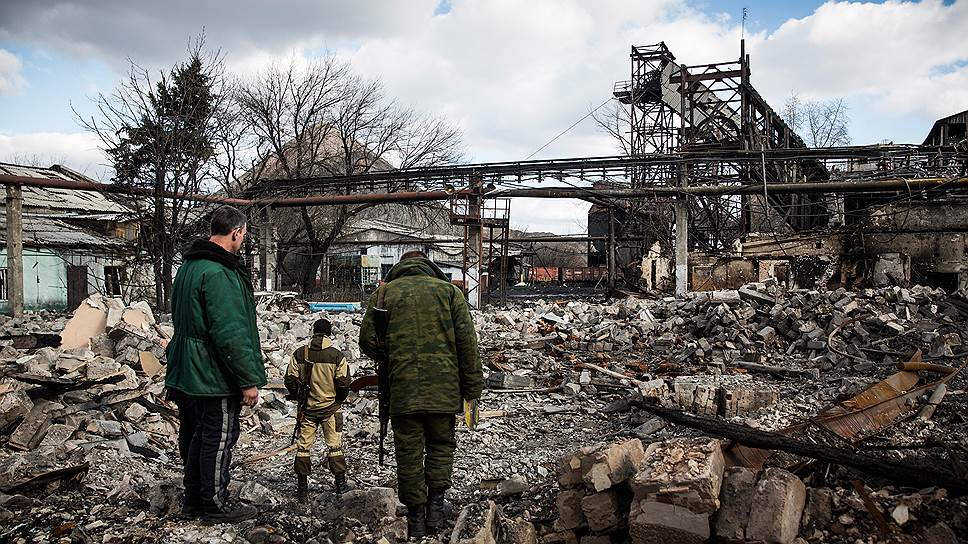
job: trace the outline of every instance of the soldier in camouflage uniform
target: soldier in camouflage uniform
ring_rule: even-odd
[[[443,520],[444,491],[450,487],[455,449],[455,413],[461,411],[464,400],[477,402],[482,392],[483,380],[476,333],[463,293],[421,252],[409,252],[389,271],[384,287],[384,307],[389,313],[386,339],[378,339],[373,310],[377,295],[372,296],[361,327],[360,344],[362,351],[373,359],[389,358],[390,412],[397,466],[398,489],[401,502],[407,506],[408,527],[411,537],[423,536],[426,531],[437,532]]]
[[[297,477],[297,500],[305,502],[308,490],[308,475],[312,472],[311,453],[318,430],[321,430],[328,450],[328,461],[337,492],[343,493],[348,489],[346,477],[346,464],[342,446],[342,431],[343,415],[340,409],[349,392],[350,378],[346,359],[342,352],[332,344],[332,323],[325,319],[318,319],[314,324],[313,336],[309,344],[299,347],[293,352],[284,381],[291,398],[299,402],[302,409],[302,419],[297,430],[296,441],[297,449],[294,466]]]

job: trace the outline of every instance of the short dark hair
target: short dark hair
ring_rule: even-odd
[[[401,261],[410,259],[419,258],[427,258],[427,255],[423,251],[416,250],[412,251],[409,251],[403,254],[400,259]]]
[[[210,234],[214,236],[222,236],[230,234],[233,230],[245,227],[247,223],[246,215],[235,207],[224,205],[216,209],[211,215],[210,228]]]
[[[322,318],[317,320],[314,324],[313,329],[314,334],[328,336],[332,334],[332,323],[328,319]]]

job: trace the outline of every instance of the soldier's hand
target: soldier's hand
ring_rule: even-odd
[[[259,393],[258,388],[254,387],[250,387],[242,390],[242,398],[241,403],[245,406],[254,407],[258,403],[259,397]]]

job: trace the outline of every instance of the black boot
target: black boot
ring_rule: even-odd
[[[426,524],[427,532],[431,534],[437,534],[443,522],[444,516],[443,507],[444,509],[444,489],[428,488],[428,501],[426,505]]]
[[[345,472],[340,473],[334,473],[334,485],[336,493],[343,494],[352,489],[352,487],[348,484]]]
[[[421,506],[408,507],[407,512],[408,535],[411,539],[424,537],[426,534],[426,523],[424,505],[419,505]]]
[[[308,475],[297,475],[297,501],[300,503],[306,503],[308,496]]]

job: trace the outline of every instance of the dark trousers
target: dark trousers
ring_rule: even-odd
[[[409,508],[427,503],[427,488],[444,489],[451,487],[454,454],[456,447],[454,414],[410,414],[392,417],[392,425],[397,468],[398,491],[401,502]]]
[[[241,410],[241,400],[240,396],[226,397],[198,397],[178,393],[173,399],[179,407],[179,447],[184,469],[185,505],[210,510],[223,508],[227,501],[232,451],[240,435],[239,417]]]
[[[189,396],[177,390],[169,389],[167,393],[168,399],[174,402],[178,409],[179,424],[178,437],[178,448],[181,461],[184,466],[187,462],[191,440],[196,428],[196,421],[194,397]]]

